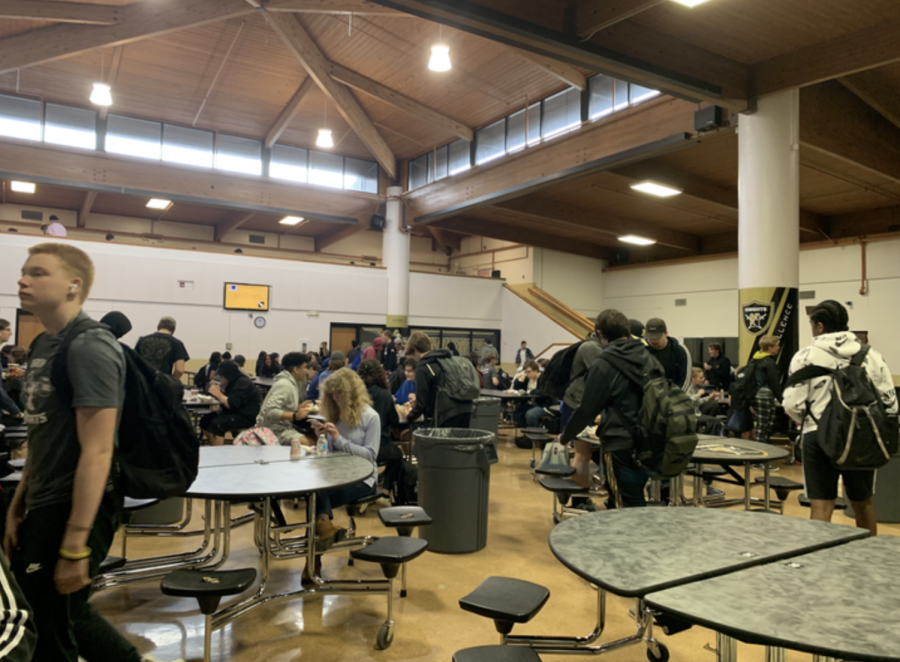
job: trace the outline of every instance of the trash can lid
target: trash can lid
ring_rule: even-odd
[[[427,443],[440,444],[457,444],[461,443],[466,444],[479,444],[492,443],[495,438],[495,434],[491,432],[481,430],[464,428],[424,428],[414,431],[413,436],[416,441],[422,441]]]

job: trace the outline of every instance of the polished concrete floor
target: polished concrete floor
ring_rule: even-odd
[[[393,644],[387,651],[374,650],[375,637],[385,617],[385,596],[358,597],[339,596],[282,602],[257,609],[212,635],[212,660],[216,662],[377,660],[384,661],[450,661],[455,650],[498,642],[492,621],[461,611],[457,601],[489,576],[498,575],[521,578],[543,584],[551,590],[550,601],[531,623],[516,627],[515,633],[585,635],[593,628],[596,616],[596,595],[589,585],[564,568],[551,554],[547,542],[552,526],[550,494],[533,481],[528,465],[532,453],[514,447],[509,432],[501,432],[500,462],[492,466],[488,546],[478,553],[461,555],[427,553],[409,565],[409,598],[394,600],[396,625]],[[151,653],[161,660],[202,660],[203,619],[194,600],[162,596],[155,581],[104,590],[93,597],[94,607],[133,642],[142,654]],[[695,628],[670,638],[660,634],[674,660],[715,662],[715,654],[704,647],[715,644],[715,634],[705,629]],[[600,642],[631,635],[635,627],[627,612],[633,601],[613,597],[609,602],[607,632]],[[349,568],[346,556],[325,555],[323,574],[328,578],[382,577],[379,567],[363,562]],[[234,531],[234,547],[227,567],[255,567],[259,559],[251,539],[252,528],[246,525]],[[128,547],[131,558],[191,549],[192,541],[129,539]],[[299,588],[303,560],[275,562],[270,588],[281,591]],[[383,528],[373,510],[357,520],[361,534],[394,535]],[[647,660],[644,646],[633,646],[604,656],[611,662]],[[765,658],[762,648],[740,645],[741,661],[760,662]],[[809,512],[799,506],[794,492],[785,511],[788,516],[807,517]],[[800,467],[783,466],[779,474],[800,480]],[[900,535],[900,526],[882,526],[882,533]],[[836,513],[834,522],[852,526],[852,520]],[[811,656],[789,653],[788,660],[809,660]],[[553,661],[573,658],[547,655],[544,660]],[[340,511],[337,521],[346,525],[345,511]],[[727,494],[738,496],[738,487],[728,487]],[[716,545],[715,531],[710,531],[709,545]]]

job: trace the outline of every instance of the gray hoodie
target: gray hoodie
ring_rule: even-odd
[[[811,345],[799,351],[792,359],[789,374],[793,374],[802,368],[812,365],[833,369],[846,367],[854,355],[860,351],[861,345],[856,337],[851,331],[823,334],[814,338]],[[825,376],[808,380],[784,390],[783,403],[786,413],[795,421],[803,423],[803,433],[809,433],[817,430],[817,425],[813,417],[817,420],[822,416],[831,399],[831,376]],[[889,414],[898,414],[898,403],[890,370],[881,355],[875,349],[870,349],[863,364],[867,374],[879,392]],[[807,416],[807,405],[809,401],[813,416]]]
[[[275,376],[273,386],[269,391],[263,403],[256,421],[256,427],[267,427],[274,432],[282,445],[290,445],[291,440],[299,437],[300,433],[295,430],[290,419],[281,420],[282,412],[293,412],[298,409],[306,390],[306,383],[298,383],[286,369]]]

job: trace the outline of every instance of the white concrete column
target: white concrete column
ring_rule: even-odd
[[[385,225],[383,232],[383,263],[387,271],[388,285],[387,313],[386,326],[393,328],[407,328],[409,311],[409,281],[410,235],[403,228],[402,210],[400,196],[403,191],[402,187],[388,187],[387,194]]]
[[[741,364],[746,363],[757,349],[759,337],[767,334],[781,336],[787,362],[796,350],[799,273],[799,89],[759,99],[756,113],[740,116],[738,131],[739,165],[739,265]]]

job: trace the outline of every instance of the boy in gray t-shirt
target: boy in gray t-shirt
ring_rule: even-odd
[[[60,392],[62,385],[52,378],[54,363],[64,358],[57,351],[73,325],[89,318],[81,309],[93,282],[94,272],[89,256],[71,244],[46,244],[32,245],[19,282],[20,305],[38,318],[48,331],[35,341],[23,394],[29,451],[23,475],[7,513],[4,547],[21,588],[32,606],[39,635],[33,660],[41,662],[77,662],[80,651],[92,659],[141,662],[135,648],[105,622],[88,604],[91,578],[97,575],[118,527],[122,499],[112,487],[112,460],[120,412],[124,401],[125,361],[122,349],[108,329],[93,329],[76,336],[65,354],[65,371],[71,392]]]

